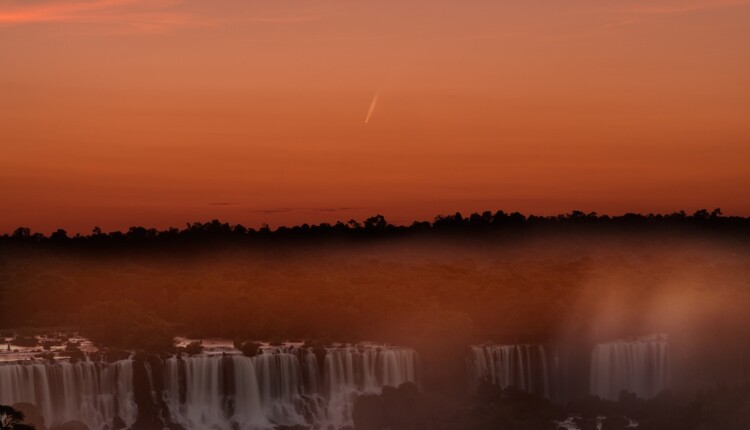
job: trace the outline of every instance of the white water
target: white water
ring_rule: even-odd
[[[157,410],[157,415],[182,425],[187,429],[246,430],[267,429],[280,425],[326,428],[351,427],[354,402],[359,395],[380,393],[384,386],[397,386],[406,382],[416,382],[417,355],[412,349],[360,345],[349,347],[329,347],[318,357],[311,349],[292,346],[274,348],[264,347],[261,354],[251,358],[236,354],[209,354],[168,358],[163,365],[152,367],[150,363],[125,360],[110,364],[86,361],[73,364],[66,361],[50,362],[9,362],[0,364],[0,404],[31,403],[37,405],[48,427],[79,419],[92,430],[103,430],[112,427],[115,417],[119,417],[130,428],[138,419],[138,409],[134,401],[134,365],[144,366],[148,391],[154,401],[150,407],[166,406],[167,410]],[[154,387],[161,387],[163,377],[163,393]]]
[[[652,335],[652,336],[630,340],[620,340],[596,345],[592,354],[590,393],[605,399],[617,400],[621,391],[626,390],[644,398],[650,398],[669,386],[670,367],[669,362],[669,345],[666,335]]]
[[[133,364],[131,360],[124,360],[114,363],[79,362],[74,364],[62,361],[55,363],[38,363],[10,362],[0,364],[0,404],[9,405],[24,402],[35,404],[45,418],[47,428],[73,420],[83,421],[91,430],[99,430],[111,427],[114,418],[118,416],[129,426],[134,423],[137,415],[137,408],[133,400]]]
[[[521,390],[550,397],[550,370],[548,364],[547,352],[543,345],[525,345],[476,345],[471,347],[472,351],[470,367],[474,383],[478,384],[482,379],[505,388],[513,386]]]
[[[263,353],[251,358],[239,355],[202,355],[180,358],[170,358],[165,363],[165,401],[169,407],[172,420],[179,423],[189,430],[211,428],[226,430],[237,428],[245,430],[270,428],[276,425],[292,425],[341,428],[352,424],[353,405],[357,396],[367,393],[379,393],[384,385],[397,386],[406,382],[416,382],[416,354],[412,349],[364,346],[326,348],[322,372],[317,357],[307,348],[265,348]],[[184,380],[184,402],[181,401],[180,380]]]

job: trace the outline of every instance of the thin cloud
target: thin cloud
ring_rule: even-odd
[[[621,27],[632,26],[648,22],[644,19],[640,19],[636,20],[632,19],[630,20],[623,20],[611,21],[600,25],[584,28],[577,32],[561,34],[556,34],[544,37],[545,40],[558,41],[564,41],[584,39],[594,37],[599,37],[602,31],[604,31]]]
[[[624,10],[622,12],[630,14],[643,15],[671,15],[680,14],[725,8],[745,6],[750,5],[750,0],[712,0],[708,1],[700,1],[694,2],[684,1],[665,4],[651,4]]]
[[[365,210],[367,208],[359,207],[336,207],[310,208],[299,207],[295,208],[271,208],[252,210],[249,212],[268,215],[293,212],[316,213],[329,213],[348,212]]]
[[[277,23],[281,24],[292,23],[300,23],[317,21],[322,19],[322,16],[318,15],[312,15],[308,16],[301,16],[279,17],[259,17],[249,18],[246,20],[250,22],[269,23]]]
[[[179,10],[180,1],[166,0],[94,0],[92,1],[68,1],[46,2],[29,5],[24,2],[15,1],[0,3],[0,26],[6,26],[45,23],[85,23],[124,26],[136,30],[155,31],[184,26],[201,25],[207,23],[186,12]]]
[[[750,0],[681,0],[679,1],[651,1],[647,2],[639,1],[631,2],[631,6],[626,8],[608,8],[603,6],[592,9],[584,9],[571,12],[571,15],[592,15],[602,17],[606,22],[582,30],[574,33],[553,36],[549,39],[572,39],[592,37],[599,35],[601,31],[647,23],[666,17],[737,7],[750,6]]]
[[[358,211],[363,210],[366,208],[356,207],[341,207],[337,208],[313,208],[308,211],[310,213],[326,213],[345,212]]]
[[[133,0],[96,0],[85,2],[80,1],[72,2],[71,1],[38,3],[30,5],[26,2],[16,1],[4,2],[0,7],[0,22],[10,24],[18,24],[40,22],[52,22],[76,19],[102,10],[106,10],[116,8],[133,3]]]
[[[295,211],[300,209],[297,208],[269,208],[271,209],[266,209],[252,210],[249,212],[265,214],[267,215],[281,213],[285,213]]]
[[[190,11],[183,0],[83,0],[47,1],[31,4],[24,1],[14,0],[6,1],[0,0],[0,27],[32,24],[53,23],[83,23],[116,26],[138,31],[161,31],[183,27],[209,26],[232,21],[277,24],[289,24],[310,22],[320,20],[322,16],[313,14],[277,16],[237,16],[219,19]]]

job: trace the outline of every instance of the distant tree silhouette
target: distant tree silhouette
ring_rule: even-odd
[[[30,236],[30,228],[26,227],[19,227],[13,232],[12,237],[17,238],[26,238]]]
[[[708,219],[710,215],[708,211],[706,209],[702,209],[697,211],[693,214],[693,219],[703,220]]]
[[[69,239],[66,231],[62,229],[58,229],[50,235],[50,239],[56,241],[63,241]]]
[[[403,236],[408,235],[464,235],[495,237],[493,231],[500,235],[511,233],[516,234],[533,231],[612,232],[624,232],[646,231],[650,233],[667,232],[702,232],[729,236],[750,235],[750,218],[735,216],[724,216],[720,208],[709,211],[703,208],[690,215],[683,211],[666,214],[650,214],[628,213],[618,216],[611,216],[577,210],[564,214],[549,216],[525,215],[518,212],[509,213],[499,210],[494,213],[488,211],[472,213],[466,216],[459,212],[449,215],[438,215],[431,221],[415,221],[409,225],[392,225],[380,214],[367,218],[361,223],[354,219],[344,222],[283,226],[273,229],[267,224],[263,224],[258,230],[238,224],[234,225],[215,219],[205,223],[201,222],[187,223],[185,230],[172,227],[162,230],[140,226],[132,226],[125,232],[116,231],[105,233],[96,226],[89,235],[76,235],[70,238],[65,230],[59,228],[48,237],[40,233],[32,233],[29,227],[19,227],[10,234],[0,235],[0,245],[7,243],[43,244],[49,242],[58,246],[73,246],[81,248],[109,246],[115,248],[158,245],[175,246],[189,244],[199,246],[236,241],[261,244],[273,241],[287,242],[291,240],[350,239]]]
[[[365,220],[364,225],[365,229],[372,230],[382,231],[386,229],[389,225],[384,216],[379,214],[369,218]]]

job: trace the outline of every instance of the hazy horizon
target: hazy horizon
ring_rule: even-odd
[[[396,224],[458,211],[465,213],[493,208],[545,215],[577,209],[602,213],[655,212],[721,207],[727,214],[750,215],[748,158],[750,131],[750,59],[744,41],[750,39],[750,2],[742,0],[575,1],[562,4],[551,0],[523,3],[480,1],[460,4],[444,0],[408,2],[295,1],[222,2],[117,0],[0,1],[0,131],[1,232],[23,225],[42,232],[62,227],[71,232],[88,232],[95,224],[108,231],[134,225],[162,227],[215,218],[246,225],[333,222],[380,213]]]

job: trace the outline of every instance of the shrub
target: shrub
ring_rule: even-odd
[[[84,352],[80,350],[80,348],[73,346],[74,347],[68,346],[64,351],[60,352],[59,356],[65,357],[69,357],[71,362],[74,363],[80,361],[86,361],[86,356]]]
[[[246,342],[240,339],[234,339],[233,344],[234,348],[241,351],[243,343],[245,343]]]
[[[15,346],[27,347],[31,347],[38,346],[39,342],[37,338],[33,336],[28,336],[16,335],[14,339],[10,343]]]
[[[262,345],[256,342],[244,342],[239,349],[241,350],[244,355],[248,357],[252,357],[258,354]]]
[[[39,358],[45,360],[51,361],[54,360],[55,354],[54,352],[46,352],[42,353],[39,353],[34,355],[35,358]]]
[[[185,346],[185,352],[190,355],[194,355],[202,353],[203,349],[203,346],[201,341],[194,341]]]
[[[63,342],[62,340],[54,339],[49,339],[41,341],[41,345],[43,349],[48,350],[55,346],[62,346]]]
[[[104,351],[104,360],[110,363],[121,360],[128,359],[131,355],[131,353],[125,350],[116,348],[109,348]]]

